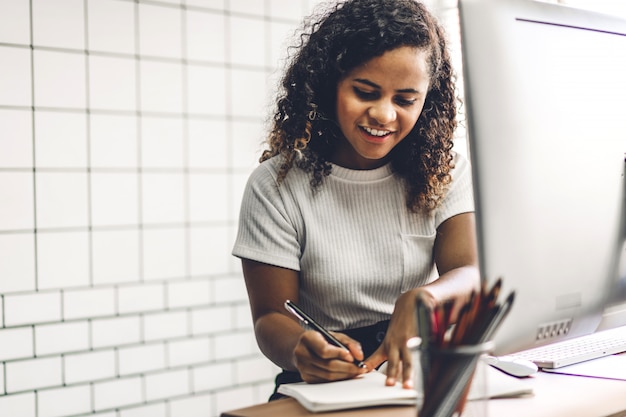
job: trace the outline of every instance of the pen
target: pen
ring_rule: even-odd
[[[328,342],[347,351],[350,351],[345,345],[338,340],[329,332],[325,329],[300,308],[290,300],[286,300],[284,304],[285,308],[300,320],[300,321],[309,326],[324,336]],[[354,359],[353,363],[357,366],[361,368],[366,368],[365,362]]]

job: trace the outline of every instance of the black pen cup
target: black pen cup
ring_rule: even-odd
[[[494,345],[492,341],[473,345],[463,345],[448,347],[439,347],[423,343],[418,337],[410,341],[408,345],[412,352],[413,364],[414,386],[418,393],[417,404],[417,416],[422,417],[488,417],[487,365],[483,357],[493,351]]]

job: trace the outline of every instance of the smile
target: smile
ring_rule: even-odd
[[[370,135],[380,137],[386,136],[394,132],[387,130],[383,130],[373,129],[365,126],[361,126],[361,129],[368,133]]]

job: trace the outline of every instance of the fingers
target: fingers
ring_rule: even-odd
[[[381,346],[369,357],[364,361],[366,365],[368,370],[378,369],[383,362],[387,361],[387,356],[382,346]]]
[[[385,383],[387,386],[391,386],[396,385],[397,379],[400,375],[401,369],[401,364],[399,352],[397,350],[393,350],[388,353],[387,369],[386,374],[387,378]]]
[[[390,386],[395,385],[398,381],[402,382],[403,388],[407,388],[409,389],[414,387],[413,376],[413,359],[411,351],[406,344],[394,347],[389,344],[382,345],[388,350],[387,355],[387,368],[385,373],[387,377],[385,385]]]
[[[389,359],[386,373],[387,377],[385,385],[392,386],[401,381],[403,388],[410,389],[414,388],[413,364],[410,356],[401,360],[397,359],[395,360]]]
[[[311,383],[347,379],[352,378],[367,371],[364,369],[360,368],[353,363],[354,358],[359,355],[363,356],[360,346],[357,342],[343,338],[343,335],[335,334],[342,343],[350,344],[350,352],[345,349],[329,344],[320,333],[312,331],[308,331],[303,333],[297,346],[294,351],[295,363],[304,381]]]
[[[333,336],[335,336],[343,345],[347,347],[349,352],[352,356],[352,358],[347,358],[346,361],[352,361],[355,359],[362,361],[364,358],[363,350],[362,349],[361,344],[348,336],[342,333],[337,333],[333,332]]]
[[[414,364],[412,362],[412,357],[408,356],[402,363],[402,374],[403,388],[411,389],[414,388],[414,379],[413,368]]]

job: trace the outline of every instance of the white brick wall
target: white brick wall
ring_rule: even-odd
[[[222,411],[267,400],[277,368],[260,354],[254,338],[247,298],[238,260],[230,256],[243,186],[257,159],[278,61],[284,56],[285,34],[294,29],[315,0],[6,0],[0,2],[0,182],[0,417],[217,417]]]
[[[162,342],[157,344],[152,344],[136,346],[132,346],[127,348],[120,348],[118,352],[119,358],[119,375],[131,375],[166,368],[166,359],[165,346]]]
[[[116,355],[114,350],[110,349],[109,350],[89,351],[85,353],[69,354],[64,356],[64,384],[72,384],[97,380],[114,378],[116,375]]]
[[[0,329],[0,360],[7,360],[23,358],[28,358],[34,356],[34,333],[32,327],[23,327],[19,328]]]
[[[38,358],[5,363],[6,389],[6,393],[11,393],[57,386],[62,385],[62,362],[61,357]]]

